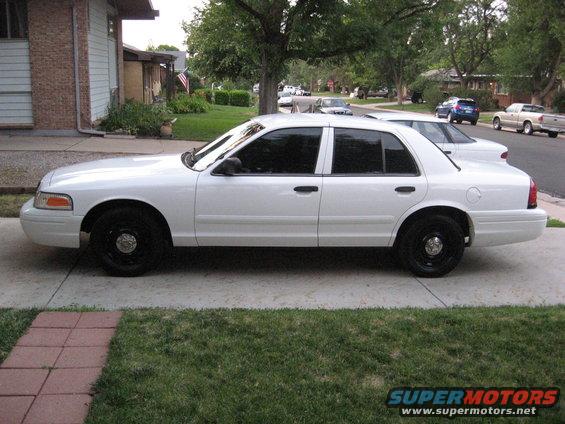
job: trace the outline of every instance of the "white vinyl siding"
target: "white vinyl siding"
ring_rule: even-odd
[[[90,92],[91,110],[91,120],[95,121],[105,116],[111,101],[111,93],[113,89],[117,88],[117,61],[116,40],[108,36],[108,14],[113,14],[115,11],[108,5],[107,0],[90,0],[89,5],[89,30],[88,35]]]
[[[0,41],[0,126],[19,125],[33,125],[33,119],[31,89],[31,76],[29,54],[29,44],[27,40],[6,40],[4,39]]]

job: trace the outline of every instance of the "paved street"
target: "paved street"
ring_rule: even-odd
[[[90,252],[37,246],[26,239],[17,219],[0,219],[0,232],[4,235],[0,250],[0,307],[57,307],[89,305],[110,309],[131,307],[250,308],[300,308],[439,307],[458,305],[556,304],[565,302],[565,229],[547,229],[541,238],[532,242],[500,247],[469,249],[457,269],[445,278],[435,279],[416,278],[394,265],[387,251],[378,249],[279,249],[224,248],[176,249],[173,258],[159,270],[138,278],[117,278],[108,276],[96,265]]]
[[[562,135],[556,139],[550,139],[546,134],[537,134],[530,136],[519,134],[514,131],[495,131],[494,129],[482,126],[472,126],[468,124],[455,124],[469,136],[491,140],[507,146],[509,150],[509,163],[529,173],[535,180],[540,190],[557,197],[565,198],[565,139]],[[351,106],[355,115],[361,115],[372,112],[384,112],[380,110],[356,106]],[[316,97],[307,98],[303,97],[296,97],[297,101],[301,104],[306,104],[314,101]]]

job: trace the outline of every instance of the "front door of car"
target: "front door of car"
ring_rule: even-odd
[[[502,113],[500,115],[501,121],[501,125],[503,126],[510,127],[514,128],[516,125],[516,121],[517,119],[515,111],[516,111],[516,107],[515,105],[511,105]]]
[[[427,122],[414,120],[411,127],[423,135],[435,144],[448,155],[452,159],[458,156],[458,145],[453,143],[451,139],[447,135],[441,128],[441,123],[435,122]]]
[[[216,163],[200,175],[197,185],[195,212],[195,222],[197,242],[201,246],[317,246],[318,213],[321,195],[323,159],[318,153],[325,150],[324,127],[307,127],[274,130],[252,141],[230,155],[232,161],[241,161],[241,166],[226,173],[224,163]]]
[[[328,149],[324,170],[324,184],[321,202],[318,234],[320,246],[388,246],[394,228],[399,219],[405,212],[424,198],[427,190],[427,179],[420,173],[412,155],[396,136],[390,133],[371,130],[346,128],[335,128],[333,145]]]

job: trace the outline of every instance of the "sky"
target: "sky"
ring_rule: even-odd
[[[181,27],[182,20],[189,21],[192,17],[194,11],[194,7],[202,4],[204,0],[152,0],[153,8],[160,11],[160,16],[153,21],[123,21],[123,42],[145,51],[149,44],[156,46],[160,44],[171,44],[182,50],[187,49],[184,44],[185,38],[185,34]]]

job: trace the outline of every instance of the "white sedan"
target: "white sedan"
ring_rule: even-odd
[[[440,147],[444,152],[454,159],[495,161],[496,162],[506,162],[508,155],[508,150],[506,146],[495,142],[483,139],[469,137],[452,124],[443,119],[414,113],[370,113],[363,116],[370,118],[389,121],[408,126],[413,128]]]
[[[40,244],[78,248],[81,232],[90,233],[90,244],[103,267],[111,274],[126,276],[140,275],[159,264],[169,246],[282,246],[305,247],[348,246],[384,246],[394,248],[401,262],[417,276],[434,277],[446,274],[458,264],[466,246],[488,246],[527,241],[540,237],[546,224],[546,212],[536,207],[536,186],[527,174],[506,164],[475,161],[455,164],[435,145],[411,128],[363,118],[309,114],[260,116],[239,126],[197,151],[179,154],[107,159],[60,168],[47,174],[40,183],[36,196],[21,208],[21,225],[31,240]]]
[[[289,92],[283,92],[285,91],[281,92],[277,102],[279,106],[292,106],[293,104],[293,98],[291,93]]]

